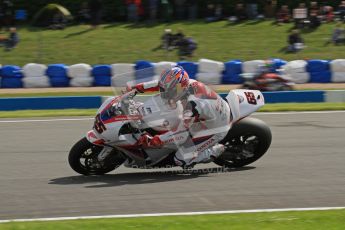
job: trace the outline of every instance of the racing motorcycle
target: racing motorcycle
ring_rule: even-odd
[[[257,77],[253,76],[256,75],[251,73],[247,73],[245,74],[241,74],[241,77],[243,81],[243,84],[241,88],[246,89],[250,89],[264,91],[290,91],[294,90],[293,86],[296,84],[286,75],[275,73],[264,73]]]
[[[173,142],[165,143],[163,147],[158,148],[144,146],[139,143],[139,139],[145,132],[154,135],[167,132],[167,127],[176,124],[181,121],[181,108],[170,109],[166,107],[159,95],[138,96],[136,91],[132,90],[107,99],[98,110],[94,120],[93,128],[71,148],[68,158],[69,164],[73,170],[80,174],[87,175],[100,175],[110,172],[122,165],[126,167],[147,169],[158,168],[169,168],[177,166],[174,161],[174,155],[179,146]],[[218,165],[229,168],[238,168],[253,163],[265,154],[271,143],[271,132],[267,124],[260,120],[248,116],[264,105],[264,97],[260,91],[235,89],[229,92],[225,99],[229,105],[231,118],[231,128],[226,137],[219,142],[225,145],[225,152],[212,162]],[[198,139],[203,137],[194,137]]]

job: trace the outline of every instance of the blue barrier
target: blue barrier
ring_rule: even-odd
[[[339,73],[345,72],[343,68],[345,61],[342,59],[330,61],[328,60],[319,60],[308,60],[306,67],[295,67],[300,69],[303,73],[307,73],[307,82],[309,78],[311,83],[333,83],[345,82],[344,78],[338,78],[334,81],[334,76],[338,76]],[[46,74],[49,78],[51,87],[70,87],[69,83],[70,79],[67,74],[69,66],[62,64],[50,64],[46,70]],[[244,63],[240,60],[232,60],[224,63],[224,71],[222,72],[221,81],[222,84],[237,84],[242,83],[241,75]],[[5,79],[2,85],[0,83],[0,88],[18,88],[22,87],[22,69],[18,66],[6,65],[8,66],[3,66],[0,72],[0,78],[12,78],[9,80]],[[92,76],[94,79],[94,86],[109,86],[111,82],[111,76],[113,71],[111,65],[97,65],[93,67]],[[154,76],[156,70],[155,63],[148,61],[141,60],[136,62],[135,70],[142,70],[135,73],[135,77],[138,82],[146,81]],[[199,72],[199,62],[181,61],[176,64],[183,67],[189,74],[190,78],[194,79]],[[272,61],[271,72],[278,72],[276,71],[288,62],[278,58],[269,59]],[[292,71],[292,78],[298,82],[303,82],[303,77],[297,74],[295,79]],[[218,68],[215,72],[215,76],[219,76],[219,71]],[[12,80],[13,77],[21,79]],[[34,70],[32,69],[25,74],[27,74]]]
[[[87,109],[98,108],[102,103],[102,96],[77,96],[75,97],[63,97],[21,98],[0,98],[0,111],[28,110],[36,110],[59,109]],[[326,102],[326,93],[329,91],[287,91],[283,92],[264,92],[263,94],[265,98],[265,103],[301,103]],[[220,94],[224,99],[227,94],[222,93],[224,94]]]
[[[325,92],[323,91],[284,91],[282,92],[263,92],[264,97],[265,99],[265,103],[299,103],[318,102],[324,102],[325,100]]]
[[[284,91],[280,92],[263,92],[264,97],[265,99],[265,103],[304,103],[321,102],[325,102],[325,92],[323,91]],[[227,94],[222,93],[224,94],[220,94],[221,97],[225,98]]]
[[[99,96],[85,96],[87,97],[79,96],[74,97],[45,97],[39,98],[41,97],[25,98],[0,98],[0,111],[28,110],[39,110],[60,109],[87,109],[98,108],[102,102],[102,98]]]

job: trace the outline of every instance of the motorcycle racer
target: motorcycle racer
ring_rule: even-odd
[[[231,126],[231,112],[228,103],[222,99],[219,95],[204,84],[195,80],[189,79],[188,73],[182,67],[179,66],[163,71],[158,81],[156,80],[138,84],[133,87],[127,87],[127,91],[134,89],[139,92],[156,91],[160,91],[160,98],[169,108],[173,109],[182,105],[183,111],[181,122],[175,127],[170,127],[170,130],[162,134],[153,136],[146,134],[142,135],[138,142],[143,146],[158,148],[167,143],[175,143],[178,147],[174,160],[177,165],[184,167],[191,167],[197,163],[206,163],[210,162],[222,154],[225,150],[224,145],[218,144],[227,134]]]

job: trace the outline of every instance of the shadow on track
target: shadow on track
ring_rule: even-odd
[[[248,170],[255,169],[255,167],[245,167],[234,169],[226,169],[219,167],[213,168],[195,169],[187,170],[183,171],[183,170],[159,171],[155,172],[148,172],[113,174],[114,175],[109,174],[100,176],[75,176],[58,178],[50,180],[49,184],[66,185],[81,184],[85,184],[87,188],[92,188],[109,187],[126,185],[131,184],[148,184],[164,182],[193,179],[206,176],[209,174],[224,173],[228,173]]]

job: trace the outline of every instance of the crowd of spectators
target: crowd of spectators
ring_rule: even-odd
[[[312,1],[307,5],[302,2],[295,8],[291,8],[287,5],[280,5],[278,8],[278,0],[266,0],[260,1],[260,8],[257,1],[237,1],[230,13],[225,8],[225,3],[220,1],[216,3],[213,1],[206,2],[205,9],[200,10],[201,3],[196,0],[122,0],[126,10],[126,20],[133,23],[144,21],[154,22],[158,20],[165,22],[169,22],[173,20],[191,20],[199,18],[198,13],[202,12],[206,22],[212,22],[227,19],[234,23],[249,20],[255,20],[265,18],[275,18],[277,25],[294,22],[295,28],[288,36],[288,45],[286,49],[287,52],[298,52],[304,48],[304,42],[299,31],[304,28],[316,29],[324,22],[330,22],[334,21],[345,22],[345,1],[341,1],[337,7],[333,7],[327,4],[325,0],[321,4],[316,1]],[[177,49],[180,58],[190,57],[197,48],[197,43],[190,37],[186,36],[180,31],[174,35],[170,29],[166,29],[162,38],[162,44],[157,48],[169,51]],[[19,37],[14,26],[15,22],[15,8],[12,0],[0,0],[0,29],[6,28],[9,33],[8,37],[2,39],[3,43],[8,50],[13,48],[19,43]],[[91,28],[96,28],[101,22],[105,9],[103,0],[85,0],[81,4],[75,18],[79,23],[90,24]],[[342,24],[337,24],[328,42],[335,44],[344,44],[344,30]],[[66,25],[65,19],[57,14],[53,19],[51,29],[63,29]]]
[[[253,20],[267,18],[275,18],[278,24],[294,21],[298,27],[307,24],[316,28],[322,21],[344,20],[345,14],[345,1],[343,1],[337,6],[332,6],[327,3],[332,1],[323,1],[320,4],[316,1],[312,1],[307,5],[301,1],[300,5],[295,8],[290,8],[289,5],[281,5],[282,1],[274,0],[248,1],[240,0],[230,3],[226,1],[216,1],[178,0],[122,0],[111,6],[109,1],[101,0],[84,0],[70,5],[73,6],[72,12],[79,23],[90,23],[93,27],[97,27],[102,18],[108,20],[118,18],[121,13],[122,19],[134,23],[144,21],[154,22],[158,20],[165,22],[169,22],[173,20],[191,20],[203,17],[208,22],[212,22],[225,19],[228,19],[233,22],[240,22],[248,19]],[[11,0],[0,0],[0,18],[1,24],[10,24],[13,19],[13,4]],[[112,12],[111,16],[108,15]]]
[[[276,17],[276,21],[278,24],[291,22],[293,20],[295,23],[295,27],[300,29],[306,27],[312,28],[313,29],[318,27],[324,22],[345,21],[345,1],[342,1],[336,9],[328,4],[319,5],[317,1],[311,1],[309,7],[304,3],[300,3],[298,7],[293,9],[289,9],[288,5],[282,5],[280,9],[277,12]]]

